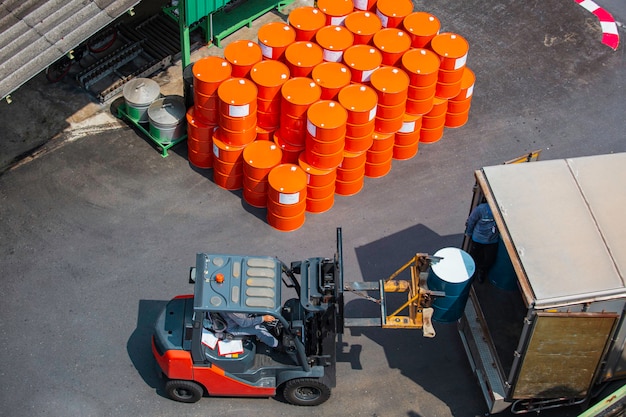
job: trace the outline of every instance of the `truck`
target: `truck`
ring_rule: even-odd
[[[625,321],[626,291],[626,222],[623,215],[626,204],[626,153],[612,154],[485,167],[475,172],[476,182],[469,210],[486,200],[492,211],[501,236],[497,260],[484,284],[473,283],[463,315],[457,325],[471,366],[478,380],[490,413],[497,413],[510,407],[514,414],[580,404],[584,406],[611,384],[618,385],[626,373],[626,325]],[[462,248],[468,249],[469,238],[465,237]]]

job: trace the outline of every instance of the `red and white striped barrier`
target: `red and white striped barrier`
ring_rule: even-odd
[[[602,43],[610,47],[614,50],[618,49],[619,41],[619,36],[616,22],[611,14],[591,0],[573,0],[593,14],[599,19],[603,35],[602,36]]]

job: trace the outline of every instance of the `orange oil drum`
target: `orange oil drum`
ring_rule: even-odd
[[[370,120],[372,121],[362,124],[356,124],[346,123],[346,137],[356,138],[360,138],[365,136],[370,135],[374,132],[375,124],[375,120]]]
[[[313,213],[321,213],[330,209],[334,203],[334,197],[336,174],[336,169],[325,170],[319,169],[309,164],[306,160],[304,154],[300,154],[298,165],[304,170],[307,175],[307,186],[306,211]]]
[[[471,96],[462,100],[453,99],[449,99],[447,112],[454,113],[461,113],[466,111],[470,109],[472,97]]]
[[[187,125],[187,135],[188,157],[190,163],[198,168],[208,169],[212,167],[212,136],[213,126],[206,124],[200,119],[196,118],[194,107],[190,107],[186,113]]]
[[[413,12],[404,18],[402,26],[411,38],[411,48],[425,48],[429,47],[431,40],[439,33],[441,25],[439,19],[435,16],[426,12]]]
[[[440,57],[441,61],[440,68],[447,70],[456,70],[465,67],[469,48],[468,42],[460,35],[453,33],[447,32],[436,35],[431,41],[431,49]]]
[[[317,6],[326,16],[326,25],[329,26],[333,25],[337,26],[342,25],[347,16],[354,10],[353,0],[317,0]]]
[[[470,98],[473,94],[474,87],[475,83],[475,75],[473,71],[467,67],[464,67],[462,76],[461,81],[461,89],[458,95],[454,99],[455,101],[459,101]]]
[[[309,6],[304,6],[293,9],[289,14],[288,19],[288,23],[294,28],[296,35],[295,41],[313,41],[317,31],[326,25],[326,16],[322,11],[315,7]]]
[[[469,116],[469,109],[468,109],[460,113],[449,113],[451,112],[446,113],[444,126],[450,128],[457,128],[462,126],[466,124],[468,120]]]
[[[317,168],[322,169],[334,169],[338,167],[341,163],[343,159],[344,148],[337,146],[338,150],[336,152],[332,153],[325,150],[322,152],[318,152],[315,147],[310,146],[305,147],[305,157],[307,162],[311,165]]]
[[[345,87],[338,93],[338,102],[348,111],[348,117],[347,122],[356,125],[369,123],[375,118],[378,99],[376,91],[369,86],[358,84],[353,84]]]
[[[239,146],[231,145],[226,142],[222,139],[224,137],[224,133],[221,128],[217,128],[214,132],[212,140],[213,144],[213,153],[214,157],[222,162],[233,163],[242,163],[242,157],[245,146]]]
[[[205,95],[209,96],[215,94],[220,84],[227,79],[231,77],[232,73],[232,66],[226,60],[216,56],[209,56],[200,59],[194,63],[192,69],[194,78],[193,81],[194,92],[200,92]]]
[[[212,125],[217,125],[219,121],[219,99],[216,93],[210,95],[206,95],[199,91],[194,91],[194,105],[197,117],[207,124]]]
[[[344,154],[344,158],[341,164],[337,169],[337,177],[335,187],[335,193],[344,196],[348,196],[356,194],[363,188],[364,183],[366,156],[365,152],[354,153],[345,151]]]
[[[382,65],[396,66],[401,64],[401,59],[404,53],[408,51],[411,45],[411,40],[408,34],[402,30],[397,28],[384,28],[376,33],[373,38],[373,45],[380,50],[382,54]]]
[[[353,0],[355,10],[362,11],[375,11],[376,5],[377,0]]]
[[[269,141],[273,141],[273,136],[276,129],[269,129],[263,128],[257,125],[256,130],[256,141],[262,141],[260,140]]]
[[[312,79],[321,87],[321,100],[336,100],[340,90],[350,84],[351,74],[348,68],[344,64],[337,62],[322,62],[314,68],[311,74]]]
[[[409,78],[405,71],[401,69],[393,67],[381,67],[372,73],[370,81],[372,88],[376,91],[378,98],[378,104],[385,106],[395,106],[404,104],[408,96]]]
[[[448,100],[444,98],[436,97],[435,97],[433,101],[433,106],[431,110],[424,116],[429,117],[436,117],[444,115],[446,113],[448,105]]]
[[[352,76],[351,81],[355,83],[369,83],[371,74],[382,65],[382,55],[380,51],[374,47],[367,45],[353,45],[344,51],[343,56],[343,63],[350,69]]]
[[[400,130],[395,133],[394,140],[394,146],[408,146],[413,144],[419,141],[421,127],[422,125],[422,115],[417,115],[405,114],[403,120],[403,124]]]
[[[292,77],[308,77],[311,73],[314,67],[323,61],[323,52],[321,47],[313,42],[303,41],[297,41],[288,46],[285,52],[285,57],[286,63],[289,68]]]
[[[398,160],[407,160],[412,158],[417,155],[419,148],[419,136],[418,139],[412,143],[405,145],[394,145],[392,155],[393,159]]]
[[[433,143],[438,141],[442,138],[444,131],[444,123],[440,126],[432,129],[422,127],[420,133],[420,143]]]
[[[402,114],[400,114],[396,117],[392,118],[384,118],[377,115],[375,119],[375,132],[391,134],[396,132],[402,127],[404,111]]]
[[[335,168],[327,169],[321,169],[314,166],[309,163],[306,159],[305,153],[301,153],[298,158],[298,164],[300,168],[304,170],[307,175],[307,185],[316,187],[323,188],[330,185],[334,183],[337,173]]]
[[[405,17],[406,17],[413,12],[413,2],[410,0],[379,0],[376,4],[376,13],[380,19],[383,27],[386,28],[393,28],[400,27]]]
[[[268,210],[267,215],[267,220],[269,225],[276,229],[280,231],[288,232],[296,230],[300,228],[305,222],[305,211],[304,208],[299,216],[286,217],[280,216],[271,211]]]
[[[268,180],[267,219],[269,224],[276,229],[283,231],[292,231],[297,229],[303,225],[305,220],[306,200],[306,175],[300,167],[294,164],[282,164],[273,168],[268,175]]]
[[[383,152],[388,151],[393,147],[395,138],[395,134],[381,133],[375,132],[373,135],[373,142],[371,146],[368,151],[377,152]]]
[[[365,166],[365,176],[372,178],[379,178],[384,176],[388,174],[392,168],[393,152],[391,152],[389,156],[388,160],[382,161],[384,162],[377,163],[366,161]]]
[[[289,45],[296,41],[296,32],[294,28],[288,24],[277,22],[270,22],[261,26],[258,31],[258,43],[261,49],[262,53],[264,59],[277,60],[282,60],[286,49]]]
[[[239,117],[242,118],[251,116],[255,114],[257,109],[257,98],[258,90],[255,84],[250,80],[243,78],[231,78],[222,83],[218,89],[219,105],[220,114],[228,117],[235,118]]]
[[[460,94],[461,88],[461,80],[453,83],[448,83],[438,82],[436,85],[436,96],[438,97],[445,98],[450,99],[448,98],[453,98]]]
[[[437,82],[440,65],[440,60],[437,54],[432,51],[421,48],[416,49],[412,49],[405,53],[401,59],[402,67],[407,73],[409,76],[411,86],[418,87],[428,87],[433,85]]]
[[[437,83],[431,84],[433,85],[422,87],[416,87],[409,85],[408,92],[408,98],[414,100],[425,100],[435,95],[436,91]]]
[[[265,60],[256,64],[251,68],[250,79],[256,84],[258,91],[258,98],[269,101],[280,98],[280,91],[283,85],[290,77],[290,73],[288,68],[284,63],[273,60]]]
[[[232,77],[247,77],[252,67],[263,59],[263,56],[261,48],[257,43],[250,40],[239,40],[229,43],[224,49],[224,58],[232,65]]]
[[[323,60],[327,62],[342,62],[344,51],[354,44],[354,37],[352,32],[343,26],[325,26],[318,31],[315,37],[317,44],[322,48],[323,56]]]
[[[281,90],[281,122],[280,126],[281,138],[284,142],[297,146],[304,146],[307,119],[306,112],[310,106],[321,98],[321,87],[312,80],[304,77],[296,77],[289,80],[284,84]]]
[[[345,18],[344,25],[353,35],[353,45],[368,45],[372,44],[373,36],[382,29],[382,24],[378,16],[374,13],[367,11],[354,11]]]
[[[434,93],[430,98],[420,100],[416,100],[409,98],[407,99],[406,108],[406,113],[414,115],[422,115],[426,114],[432,110],[435,97]]]
[[[337,102],[332,100],[320,100],[310,106],[307,112],[307,133],[319,141],[330,142],[340,139],[344,139],[346,134],[346,126],[348,115],[346,109]]]
[[[305,149],[304,141],[302,145],[293,145],[283,140],[280,134],[280,130],[274,132],[273,137],[273,142],[278,145],[282,152],[282,163],[286,163],[297,164],[300,155]]]
[[[217,169],[221,166],[219,161],[215,161],[213,172],[213,180],[215,184],[224,189],[232,191],[242,189],[243,185],[243,175],[233,173],[229,174],[225,174]]]
[[[282,151],[275,143],[267,141],[255,141],[245,148],[243,154],[243,197],[246,202],[255,207],[266,207],[267,203],[267,178],[271,169],[280,164],[282,160]]]

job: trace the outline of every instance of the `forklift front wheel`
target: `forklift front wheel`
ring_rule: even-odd
[[[331,392],[330,388],[318,380],[307,378],[297,378],[289,381],[285,383],[283,394],[285,400],[292,404],[302,406],[314,406],[322,404],[330,398]]]
[[[173,400],[186,403],[194,403],[200,400],[203,395],[203,388],[195,382],[183,380],[169,380],[165,385],[165,389],[169,397]]]

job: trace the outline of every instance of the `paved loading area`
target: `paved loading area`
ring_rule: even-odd
[[[467,64],[478,75],[468,124],[458,129],[447,129],[439,142],[421,146],[416,158],[395,162],[386,177],[365,180],[364,190],[352,197],[337,197],[333,208],[324,214],[309,214],[303,227],[289,234],[272,229],[265,221],[265,211],[242,204],[241,192],[227,192],[211,182],[211,172],[194,169],[187,162],[185,145],[177,147],[165,159],[135,130],[107,115],[108,110],[66,83],[48,88],[37,78],[15,93],[13,108],[3,103],[0,111],[5,141],[23,144],[3,149],[4,166],[14,165],[0,176],[0,257],[2,309],[0,354],[1,415],[60,416],[292,416],[354,416],[471,417],[483,415],[486,409],[454,325],[434,323],[438,336],[428,340],[415,331],[370,329],[346,330],[339,358],[337,384],[330,401],[314,409],[299,409],[274,399],[206,398],[191,406],[166,399],[150,351],[150,326],[167,299],[193,290],[187,282],[188,269],[194,262],[196,252],[220,252],[279,256],[285,263],[312,256],[332,256],[335,249],[335,228],[343,227],[346,281],[370,281],[385,278],[415,254],[460,245],[474,183],[472,171],[541,148],[543,160],[626,151],[626,123],[624,119],[626,64],[623,44],[615,51],[601,43],[601,26],[596,17],[572,0],[439,1],[414,1],[416,9],[432,12],[442,21],[442,30],[460,33],[471,44]],[[351,317],[372,316],[379,310],[375,304],[349,296],[345,314]],[[155,77],[164,90],[181,93],[180,69],[174,68]],[[283,17],[272,12],[228,39],[254,38],[259,25]],[[39,151],[19,164],[13,163],[28,141],[41,143]],[[579,409],[541,413],[547,416],[574,416]],[[615,1],[614,19],[624,21],[626,10]],[[203,48],[197,54],[221,54],[218,48]],[[55,133],[70,125],[72,129],[49,140]]]

